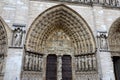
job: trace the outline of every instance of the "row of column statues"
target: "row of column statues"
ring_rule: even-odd
[[[43,56],[39,54],[29,53],[31,52],[26,52],[25,58],[24,69],[26,71],[42,71],[42,66],[43,60]]]
[[[97,63],[96,65],[96,59],[95,54],[91,54],[93,55],[89,55],[79,56],[75,57],[75,62],[76,60],[75,64],[76,68],[76,72],[87,71],[92,71],[96,70],[97,66],[96,67]]]

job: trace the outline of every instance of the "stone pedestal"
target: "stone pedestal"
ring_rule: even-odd
[[[22,67],[22,59],[23,53],[23,49],[17,48],[9,48],[8,50],[6,62],[5,73],[4,80],[20,80],[21,71]]]

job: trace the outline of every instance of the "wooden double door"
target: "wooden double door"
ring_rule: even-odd
[[[113,59],[114,68],[115,76],[116,79],[114,80],[120,80],[120,57],[118,56],[114,56]]]
[[[57,80],[57,64],[58,66],[57,57],[56,55],[48,55],[47,59],[46,68],[46,80]],[[62,80],[72,80],[72,67],[71,60],[71,56],[67,55],[63,55],[65,56],[62,56],[61,60],[62,58],[62,73],[61,71],[62,75]]]

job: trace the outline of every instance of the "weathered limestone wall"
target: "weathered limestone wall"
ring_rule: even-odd
[[[10,28],[6,29],[8,33],[7,32],[8,38],[8,47],[10,47],[11,46],[12,34],[13,27],[11,26],[14,24],[27,25],[28,21],[27,23],[28,19],[28,10],[29,0],[0,0],[0,15],[7,24],[6,26],[10,26],[8,27]],[[20,76],[22,63],[21,61],[22,61],[23,50],[21,49],[12,48],[8,48],[6,60],[5,74],[3,75],[5,75],[4,80],[20,80]]]
[[[9,26],[9,27],[13,27],[11,26],[15,23],[20,24],[26,24],[28,19],[27,17],[28,15],[28,8],[29,0],[1,0],[0,3],[0,16],[2,16],[2,17]]]
[[[20,80],[20,76],[21,72],[22,64],[23,53],[23,49],[19,49],[18,47],[18,49],[10,48],[8,50],[6,62],[5,73],[4,80]]]

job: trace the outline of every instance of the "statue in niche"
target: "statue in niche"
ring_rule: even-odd
[[[41,56],[38,58],[39,60],[38,64],[39,62],[39,71],[43,70],[42,69],[42,56]]]
[[[106,42],[105,38],[101,38],[101,49],[106,49]]]
[[[78,61],[78,57],[76,57],[75,60],[76,71],[78,71],[79,66],[77,65],[79,64]]]
[[[85,70],[88,70],[88,61],[87,63],[88,59],[86,55],[85,58]]]
[[[96,63],[96,59],[95,55],[92,56],[93,60],[93,69],[96,70],[97,64]]]
[[[33,62],[32,63],[32,70],[35,70],[35,59],[36,61],[35,56],[33,53],[32,58]]]
[[[85,68],[84,62],[85,64],[84,56],[81,57],[82,62],[81,66],[82,64],[82,70],[86,69]]]
[[[36,55],[35,62],[35,70],[38,70],[38,55]]]
[[[0,62],[0,73],[2,73],[3,66],[3,62],[1,60]]]
[[[4,63],[4,57],[2,55],[0,58],[0,73],[4,72],[3,71]]]
[[[29,58],[28,53],[25,57],[25,69],[29,68],[28,67]]]
[[[22,42],[22,36],[23,32],[20,28],[16,28],[18,29],[15,29],[13,36],[13,46],[16,47],[20,47]]]
[[[107,35],[108,37],[107,32],[98,32],[98,36],[100,43],[100,49],[106,50],[107,48],[108,50],[107,39]]]
[[[92,59],[91,55],[88,55],[88,65],[90,71],[92,68]]]
[[[32,55],[29,55],[29,70],[33,69],[32,68]]]
[[[78,59],[79,71],[81,70],[81,58],[79,56]]]

